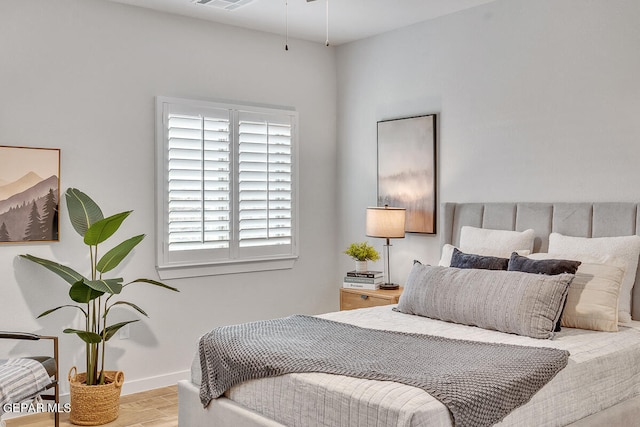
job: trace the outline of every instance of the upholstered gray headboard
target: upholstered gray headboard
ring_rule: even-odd
[[[606,203],[442,203],[441,208],[441,244],[459,245],[460,229],[465,225],[484,228],[521,231],[532,228],[535,232],[534,252],[546,252],[548,248],[548,237],[551,232],[557,232],[565,235],[581,237],[608,237],[640,234],[640,212],[638,203]],[[640,268],[633,288],[632,309],[632,317],[640,321]]]

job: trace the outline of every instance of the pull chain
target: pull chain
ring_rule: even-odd
[[[285,0],[285,51],[287,51],[289,50],[288,45],[288,0]]]
[[[329,46],[329,0],[326,0],[326,40],[325,45],[328,46]]]

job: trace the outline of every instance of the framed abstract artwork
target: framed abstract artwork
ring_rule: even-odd
[[[59,219],[58,213],[59,199],[60,149],[0,146],[0,243],[21,243],[41,241],[58,241]]]
[[[406,208],[406,220],[405,231],[415,233],[436,234],[436,114],[382,121],[377,122],[378,154],[378,205]]]

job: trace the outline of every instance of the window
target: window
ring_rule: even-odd
[[[163,278],[177,277],[287,268],[291,267],[296,256],[296,141],[297,113],[293,110],[184,100],[158,97],[157,102],[157,147],[158,211],[157,220],[158,268]]]

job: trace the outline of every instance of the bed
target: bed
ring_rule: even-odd
[[[425,334],[483,342],[514,344],[522,346],[549,347],[567,350],[571,354],[568,365],[526,403],[509,414],[497,425],[514,426],[595,426],[600,425],[633,426],[640,415],[640,322],[623,318],[616,333],[563,327],[550,341],[395,312],[388,306],[344,312],[328,313],[318,317],[368,328]],[[361,425],[400,426],[450,426],[453,422],[450,413],[442,403],[421,389],[393,382],[364,379],[321,373],[297,373],[249,381],[231,387],[224,395],[203,408],[199,396],[199,386],[202,381],[199,360],[196,356],[193,363],[191,380],[178,383],[180,427],[195,426]],[[636,203],[444,203],[441,208],[442,226],[440,232],[442,245],[459,245],[463,226],[491,230],[533,230],[532,251],[536,253],[549,251],[551,233],[587,238],[637,235],[640,230],[640,211]],[[631,304],[630,312],[634,319],[640,319],[640,286],[634,286],[629,296],[637,304]],[[637,269],[631,282],[638,284]]]

